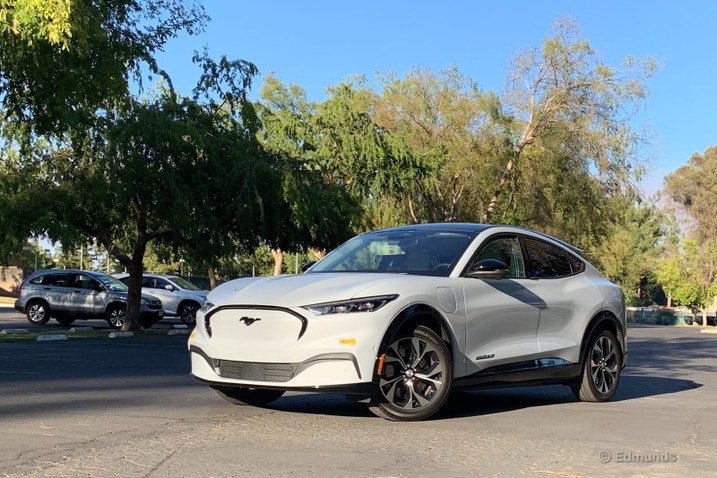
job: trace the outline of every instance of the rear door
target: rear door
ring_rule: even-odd
[[[166,314],[172,315],[176,315],[180,296],[179,293],[173,285],[166,279],[159,277],[153,277],[143,277],[142,286],[144,293],[151,295],[160,299],[162,303],[162,307]]]
[[[78,273],[73,275],[73,286],[71,292],[71,299],[72,307],[81,315],[87,317],[103,315],[106,301],[107,292],[95,278],[88,274],[82,273]]]
[[[524,243],[529,262],[528,274],[532,283],[531,288],[536,294],[542,296],[548,305],[540,311],[538,342],[542,358],[562,358],[570,362],[576,362],[579,357],[579,348],[586,325],[601,300],[597,289],[584,275],[585,263],[576,256],[556,245],[535,238],[525,238]]]
[[[71,297],[72,273],[53,273],[43,276],[42,282],[37,286],[40,288],[41,294],[47,301],[50,305],[50,309],[58,312],[65,313],[70,310],[72,301]]]

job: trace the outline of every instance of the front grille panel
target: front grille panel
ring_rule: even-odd
[[[286,363],[269,363],[247,362],[232,361],[220,360],[218,366],[218,374],[223,377],[232,379],[258,381],[275,382],[285,382],[291,380],[296,369],[296,364]]]

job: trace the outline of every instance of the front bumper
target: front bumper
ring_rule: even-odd
[[[236,385],[249,387],[301,391],[319,391],[368,396],[374,392],[374,385],[369,381],[363,381],[356,357],[350,354],[340,353],[318,355],[298,363],[275,363],[241,362],[211,358],[199,347],[193,345],[189,348],[192,376],[198,381],[218,386]]]
[[[199,380],[226,386],[241,386],[255,388],[278,388],[286,390],[314,390],[332,387],[360,388],[357,384],[371,384],[376,366],[378,349],[392,314],[370,313],[326,315],[322,316],[299,313],[304,311],[262,306],[227,306],[217,308],[205,314],[199,311],[196,324],[188,342],[192,375]]]

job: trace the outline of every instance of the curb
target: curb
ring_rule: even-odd
[[[36,341],[40,342],[47,341],[66,341],[67,339],[67,335],[61,334],[54,334],[50,335],[41,335],[37,336]]]
[[[92,327],[73,327],[65,333],[57,333],[53,334],[41,333],[36,336],[35,340],[39,342],[54,341],[65,341],[74,335],[84,332],[98,332],[98,337],[101,336],[104,329],[96,329]],[[162,330],[166,333],[157,333],[152,335],[159,336],[165,335],[168,336],[174,336],[179,335],[186,336],[190,334],[190,330],[185,324]],[[35,330],[23,329],[0,329],[0,336],[9,336],[20,337],[24,335],[30,335],[39,332]],[[107,337],[111,339],[132,338],[136,336],[134,332],[108,331]]]

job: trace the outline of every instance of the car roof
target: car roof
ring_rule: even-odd
[[[497,225],[472,223],[459,223],[447,222],[445,223],[427,223],[403,225],[377,230],[371,232],[382,232],[405,231],[419,230],[424,231],[445,231],[464,232],[479,233],[491,227],[495,227]]]
[[[58,274],[62,273],[73,274],[84,274],[96,276],[103,276],[108,275],[103,272],[78,269],[39,269],[32,272],[31,275],[32,276],[43,274]]]
[[[579,248],[563,240],[542,232],[532,229],[520,226],[501,224],[461,223],[446,222],[444,223],[430,223],[414,224],[398,226],[372,231],[366,234],[376,233],[410,231],[420,230],[423,231],[442,231],[479,233],[492,228],[505,228],[513,231],[517,233],[522,232],[530,233],[554,241],[578,255],[583,256],[583,251]]]

